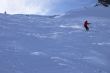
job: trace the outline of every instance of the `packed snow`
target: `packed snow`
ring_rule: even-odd
[[[84,8],[80,10],[72,10],[62,15],[54,16],[50,16],[30,15],[23,15],[19,14],[15,15],[4,14],[0,14],[0,73],[110,73],[110,22],[110,14],[109,16],[110,11],[110,7],[93,7],[89,8]],[[88,20],[91,23],[89,27],[90,27],[90,31],[86,31],[83,26],[83,24],[84,20]]]

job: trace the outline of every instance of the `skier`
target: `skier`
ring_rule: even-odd
[[[84,23],[84,29],[85,27],[86,31],[89,31],[89,27],[87,26],[91,23],[88,23],[87,19]]]
[[[4,14],[6,15],[7,13],[5,10]]]

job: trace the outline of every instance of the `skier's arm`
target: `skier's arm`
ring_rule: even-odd
[[[88,24],[92,24],[90,23],[88,22]]]

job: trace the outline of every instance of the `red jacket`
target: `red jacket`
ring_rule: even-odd
[[[88,23],[89,24],[87,20],[84,22],[84,27],[88,27]]]

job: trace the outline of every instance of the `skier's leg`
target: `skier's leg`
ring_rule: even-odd
[[[89,27],[86,27],[86,30],[89,31]]]
[[[86,27],[86,31],[89,31],[89,29],[86,25],[85,29]]]

